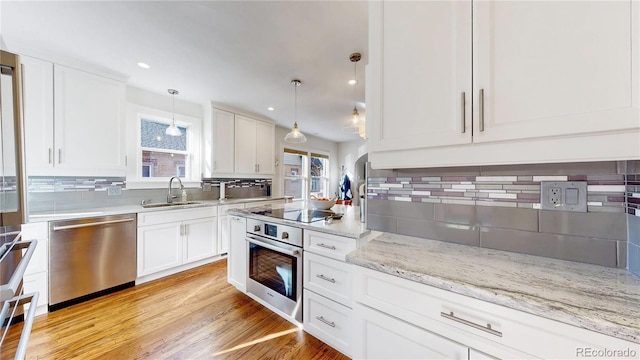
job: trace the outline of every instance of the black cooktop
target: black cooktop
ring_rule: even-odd
[[[328,217],[333,217],[339,215],[334,212],[330,210],[321,210],[299,209],[284,209],[281,208],[277,209],[271,209],[267,210],[253,211],[254,214],[262,215],[280,219],[283,219],[307,223],[323,220]]]

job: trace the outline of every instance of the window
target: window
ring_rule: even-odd
[[[313,153],[285,148],[283,156],[283,163],[284,195],[291,196],[296,200],[303,200],[307,198],[311,195],[318,197],[330,197],[329,190],[329,156],[322,154]]]
[[[140,176],[143,178],[151,178],[155,177],[162,178],[177,176],[184,178],[189,169],[189,130],[185,127],[178,127],[183,134],[180,136],[171,136],[165,135],[165,131],[170,124],[142,118],[140,122],[140,146],[142,159],[142,163]]]
[[[329,157],[326,155],[311,153],[310,156],[310,165],[311,185],[310,194],[319,197],[332,197],[328,194],[329,188],[328,168],[328,163]]]

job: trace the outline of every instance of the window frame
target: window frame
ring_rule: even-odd
[[[285,145],[282,151],[282,168],[281,172],[282,180],[281,184],[283,195],[285,192],[285,181],[288,179],[299,179],[303,180],[303,185],[302,198],[294,198],[293,201],[308,201],[312,194],[311,190],[313,179],[317,178],[324,182],[325,196],[329,195],[329,191],[331,171],[331,164],[330,166],[331,157],[329,152],[305,150]],[[302,164],[303,168],[300,175],[292,176],[289,174],[285,174],[284,154],[288,152],[301,155],[305,157],[305,159]],[[326,159],[323,176],[311,176],[311,157],[317,157]]]
[[[184,177],[180,177],[184,186],[190,188],[199,188],[201,184],[201,163],[202,159],[201,148],[201,139],[202,135],[201,126],[202,120],[193,117],[134,104],[128,104],[128,124],[136,128],[128,130],[127,147],[127,189],[143,189],[166,188],[170,177],[142,177],[142,167],[147,163],[142,160],[142,151],[150,151],[186,154],[189,168]],[[187,129],[187,151],[176,150],[166,151],[162,149],[141,147],[141,126],[142,120],[146,120],[171,125],[173,115],[176,125]]]

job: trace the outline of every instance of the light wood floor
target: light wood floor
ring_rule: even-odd
[[[159,280],[131,288],[38,317],[34,323],[27,352],[27,359],[252,359],[349,359],[343,355],[280,317],[237,290],[226,282],[226,261],[223,260]],[[23,324],[17,324],[12,326],[0,353],[0,359],[11,359]]]

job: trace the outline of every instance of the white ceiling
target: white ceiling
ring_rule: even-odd
[[[129,84],[158,93],[167,94],[167,88],[179,89],[181,99],[204,104],[211,101],[273,120],[279,125],[290,128],[294,120],[294,87],[289,82],[296,77],[303,82],[298,89],[298,122],[302,132],[339,142],[355,140],[359,137],[341,131],[342,124],[349,118],[355,101],[364,115],[364,67],[367,62],[367,1],[67,1],[13,1],[1,0],[0,5],[0,33],[9,51],[38,53],[90,64],[126,76]],[[357,92],[346,82],[353,77],[354,67],[348,57],[353,52],[362,52],[363,58],[357,65]],[[152,67],[146,71],[135,64],[141,60]],[[273,106],[276,111],[267,111],[268,106]]]

